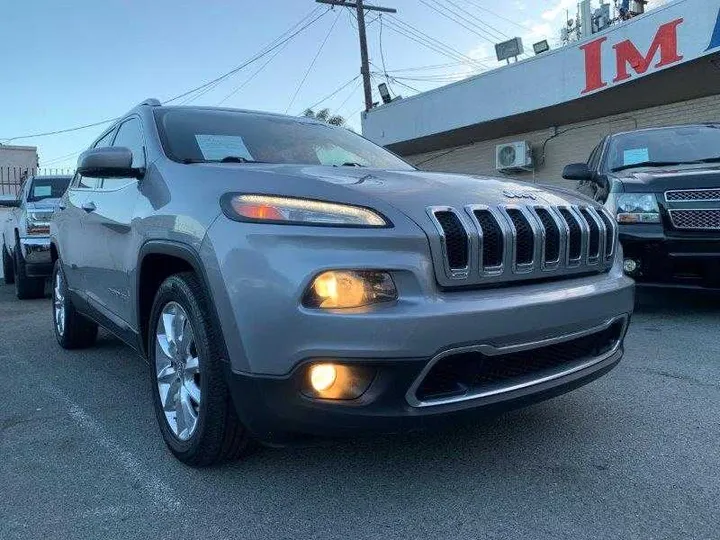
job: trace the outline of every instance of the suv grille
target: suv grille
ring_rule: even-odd
[[[666,201],[671,202],[698,201],[720,201],[720,188],[716,189],[704,189],[682,190],[667,191],[665,194]]]
[[[709,230],[720,230],[720,209],[710,209],[706,210],[670,210],[669,212],[674,227],[678,229]]]
[[[560,212],[569,228],[569,259],[572,261],[579,260],[581,256],[582,242],[582,230],[576,217],[566,208],[562,208]]]
[[[434,214],[439,223],[444,236],[449,267],[454,270],[465,269],[468,265],[469,254],[468,237],[464,227],[455,213],[451,211],[438,211]]]
[[[591,206],[577,206],[513,205],[493,207],[471,205],[466,208],[466,216],[455,208],[443,207],[428,208],[428,212],[441,235],[441,251],[442,267],[435,265],[440,285],[453,286],[481,285],[519,280],[555,278],[559,276],[609,270],[614,257],[617,227],[614,220],[602,209]],[[433,252],[438,244],[433,244]]]
[[[509,209],[508,214],[513,224],[516,237],[516,264],[532,264],[534,253],[535,237],[532,229],[527,219],[520,210],[514,209]]]
[[[502,230],[489,210],[476,210],[474,214],[481,228],[483,244],[482,259],[484,268],[493,268],[501,266],[503,261],[504,245]]]
[[[545,231],[546,240],[545,247],[545,262],[555,262],[559,261],[560,253],[560,230],[557,224],[546,208],[537,208],[536,211],[539,218]]]

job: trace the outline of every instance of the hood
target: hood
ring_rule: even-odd
[[[250,184],[249,192],[320,198],[326,200],[371,206],[378,202],[388,204],[409,215],[425,214],[427,206],[451,206],[459,209],[471,204],[499,205],[504,204],[546,204],[553,205],[576,204],[588,204],[589,200],[574,192],[488,177],[443,173],[435,173],[412,170],[392,170],[351,167],[338,167],[298,165],[199,164],[202,168],[243,171],[241,187],[237,185],[238,192]]]
[[[667,190],[720,188],[720,169],[713,167],[704,167],[682,168],[647,169],[632,171],[626,171],[620,174],[616,174],[615,178],[620,182],[625,192],[636,193],[663,193]]]
[[[59,198],[46,198],[39,201],[32,202],[28,202],[26,205],[28,211],[45,212],[52,212],[56,210],[60,200]]]

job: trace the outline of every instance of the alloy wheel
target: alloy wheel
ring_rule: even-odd
[[[161,311],[156,328],[155,353],[155,364],[159,397],[168,424],[175,436],[182,441],[190,439],[197,427],[201,397],[199,360],[194,333],[187,312],[178,302],[168,302]]]

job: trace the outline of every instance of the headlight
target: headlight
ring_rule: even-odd
[[[224,212],[229,218],[241,221],[263,222],[283,224],[347,226],[352,227],[386,227],[391,224],[375,211],[361,207],[299,198],[259,195],[234,195],[230,194],[223,197],[221,204]]]
[[[317,276],[306,291],[303,300],[303,305],[310,308],[333,309],[344,309],[361,307],[373,304],[397,300],[397,291],[391,276],[387,272],[373,271],[327,271]]]
[[[610,210],[615,212],[618,223],[625,224],[648,223],[661,223],[659,209],[655,194],[631,193],[621,193],[617,194],[611,194],[606,205]]]
[[[30,212],[27,214],[26,227],[27,235],[45,235],[49,234],[49,223],[52,217],[52,213],[48,212]]]

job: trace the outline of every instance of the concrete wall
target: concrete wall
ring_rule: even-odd
[[[17,168],[36,169],[38,165],[38,159],[37,148],[32,146],[10,146],[0,145],[0,168]]]
[[[473,144],[404,157],[410,162],[425,170],[500,176],[523,180],[574,186],[575,182],[567,183],[561,179],[562,169],[567,163],[584,162],[602,137],[608,134],[639,128],[698,122],[720,122],[720,95],[651,108],[599,119],[584,123],[558,126],[558,136],[550,139],[556,130],[550,129],[518,134],[500,139],[479,141]],[[534,173],[503,175],[495,170],[495,150],[498,143],[526,140],[532,145],[536,168]],[[547,141],[544,159],[542,149],[544,141]]]

